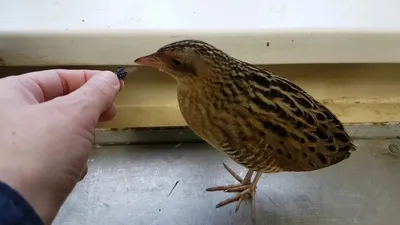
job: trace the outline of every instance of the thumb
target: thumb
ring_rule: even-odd
[[[80,105],[82,110],[79,112],[84,112],[86,116],[93,117],[97,120],[101,114],[111,107],[120,89],[120,82],[115,74],[109,71],[105,71],[96,74],[91,77],[85,84],[78,89],[68,95],[64,97],[71,101],[73,103]]]

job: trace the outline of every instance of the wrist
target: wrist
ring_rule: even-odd
[[[44,224],[51,224],[60,207],[62,203],[58,205],[54,203],[56,202],[47,194],[49,194],[44,187],[40,188],[37,188],[37,185],[31,185],[28,179],[24,179],[20,174],[15,174],[15,172],[5,171],[0,168],[0,181],[6,184],[23,198],[32,209],[38,216],[43,223]]]
[[[23,224],[40,225],[44,225],[43,221],[36,212],[33,208],[26,200],[23,196],[22,196],[14,189],[6,183],[0,180],[0,224]]]

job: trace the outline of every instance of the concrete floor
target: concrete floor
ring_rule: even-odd
[[[90,161],[88,175],[76,188],[65,203],[54,223],[56,225],[80,224],[107,225],[113,224],[120,225],[180,225],[197,224],[201,225],[252,224],[249,204],[244,201],[238,213],[234,213],[235,203],[216,209],[215,204],[234,194],[221,192],[205,192],[206,187],[234,183],[234,179],[226,172],[221,163],[226,162],[242,175],[246,171],[224,155],[204,144],[182,144],[178,146],[171,145],[155,146],[125,146],[103,147],[97,149]],[[388,152],[388,145],[392,143],[400,144],[400,140],[362,140],[356,142],[358,149],[351,158],[337,165],[320,171],[305,173],[288,173],[263,175],[259,184],[256,198],[257,216],[257,224],[282,225],[302,224],[313,225],[348,225],[352,224],[373,225],[379,224],[390,225],[398,225],[400,198],[400,156],[394,156]],[[179,182],[171,194],[169,193],[178,180]]]

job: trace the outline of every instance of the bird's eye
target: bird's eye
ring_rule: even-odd
[[[176,68],[180,67],[182,64],[179,60],[175,59],[172,59],[171,62],[173,67]]]

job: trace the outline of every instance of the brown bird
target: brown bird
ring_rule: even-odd
[[[178,83],[177,96],[181,113],[190,128],[200,137],[212,146],[224,152],[237,163],[247,168],[248,172],[243,179],[224,164],[228,172],[237,180],[239,184],[208,188],[207,191],[214,191],[223,190],[229,192],[240,192],[235,196],[217,204],[217,208],[236,201],[236,212],[247,195],[252,202],[252,219],[255,220],[255,203],[254,196],[257,183],[263,173],[312,171],[336,164],[349,157],[356,147],[336,115],[293,82],[253,65],[237,59],[209,44],[198,40],[182,40],[164,46],[154,53],[134,60],[139,64],[156,68],[172,76]],[[255,172],[255,178],[251,180]]]

